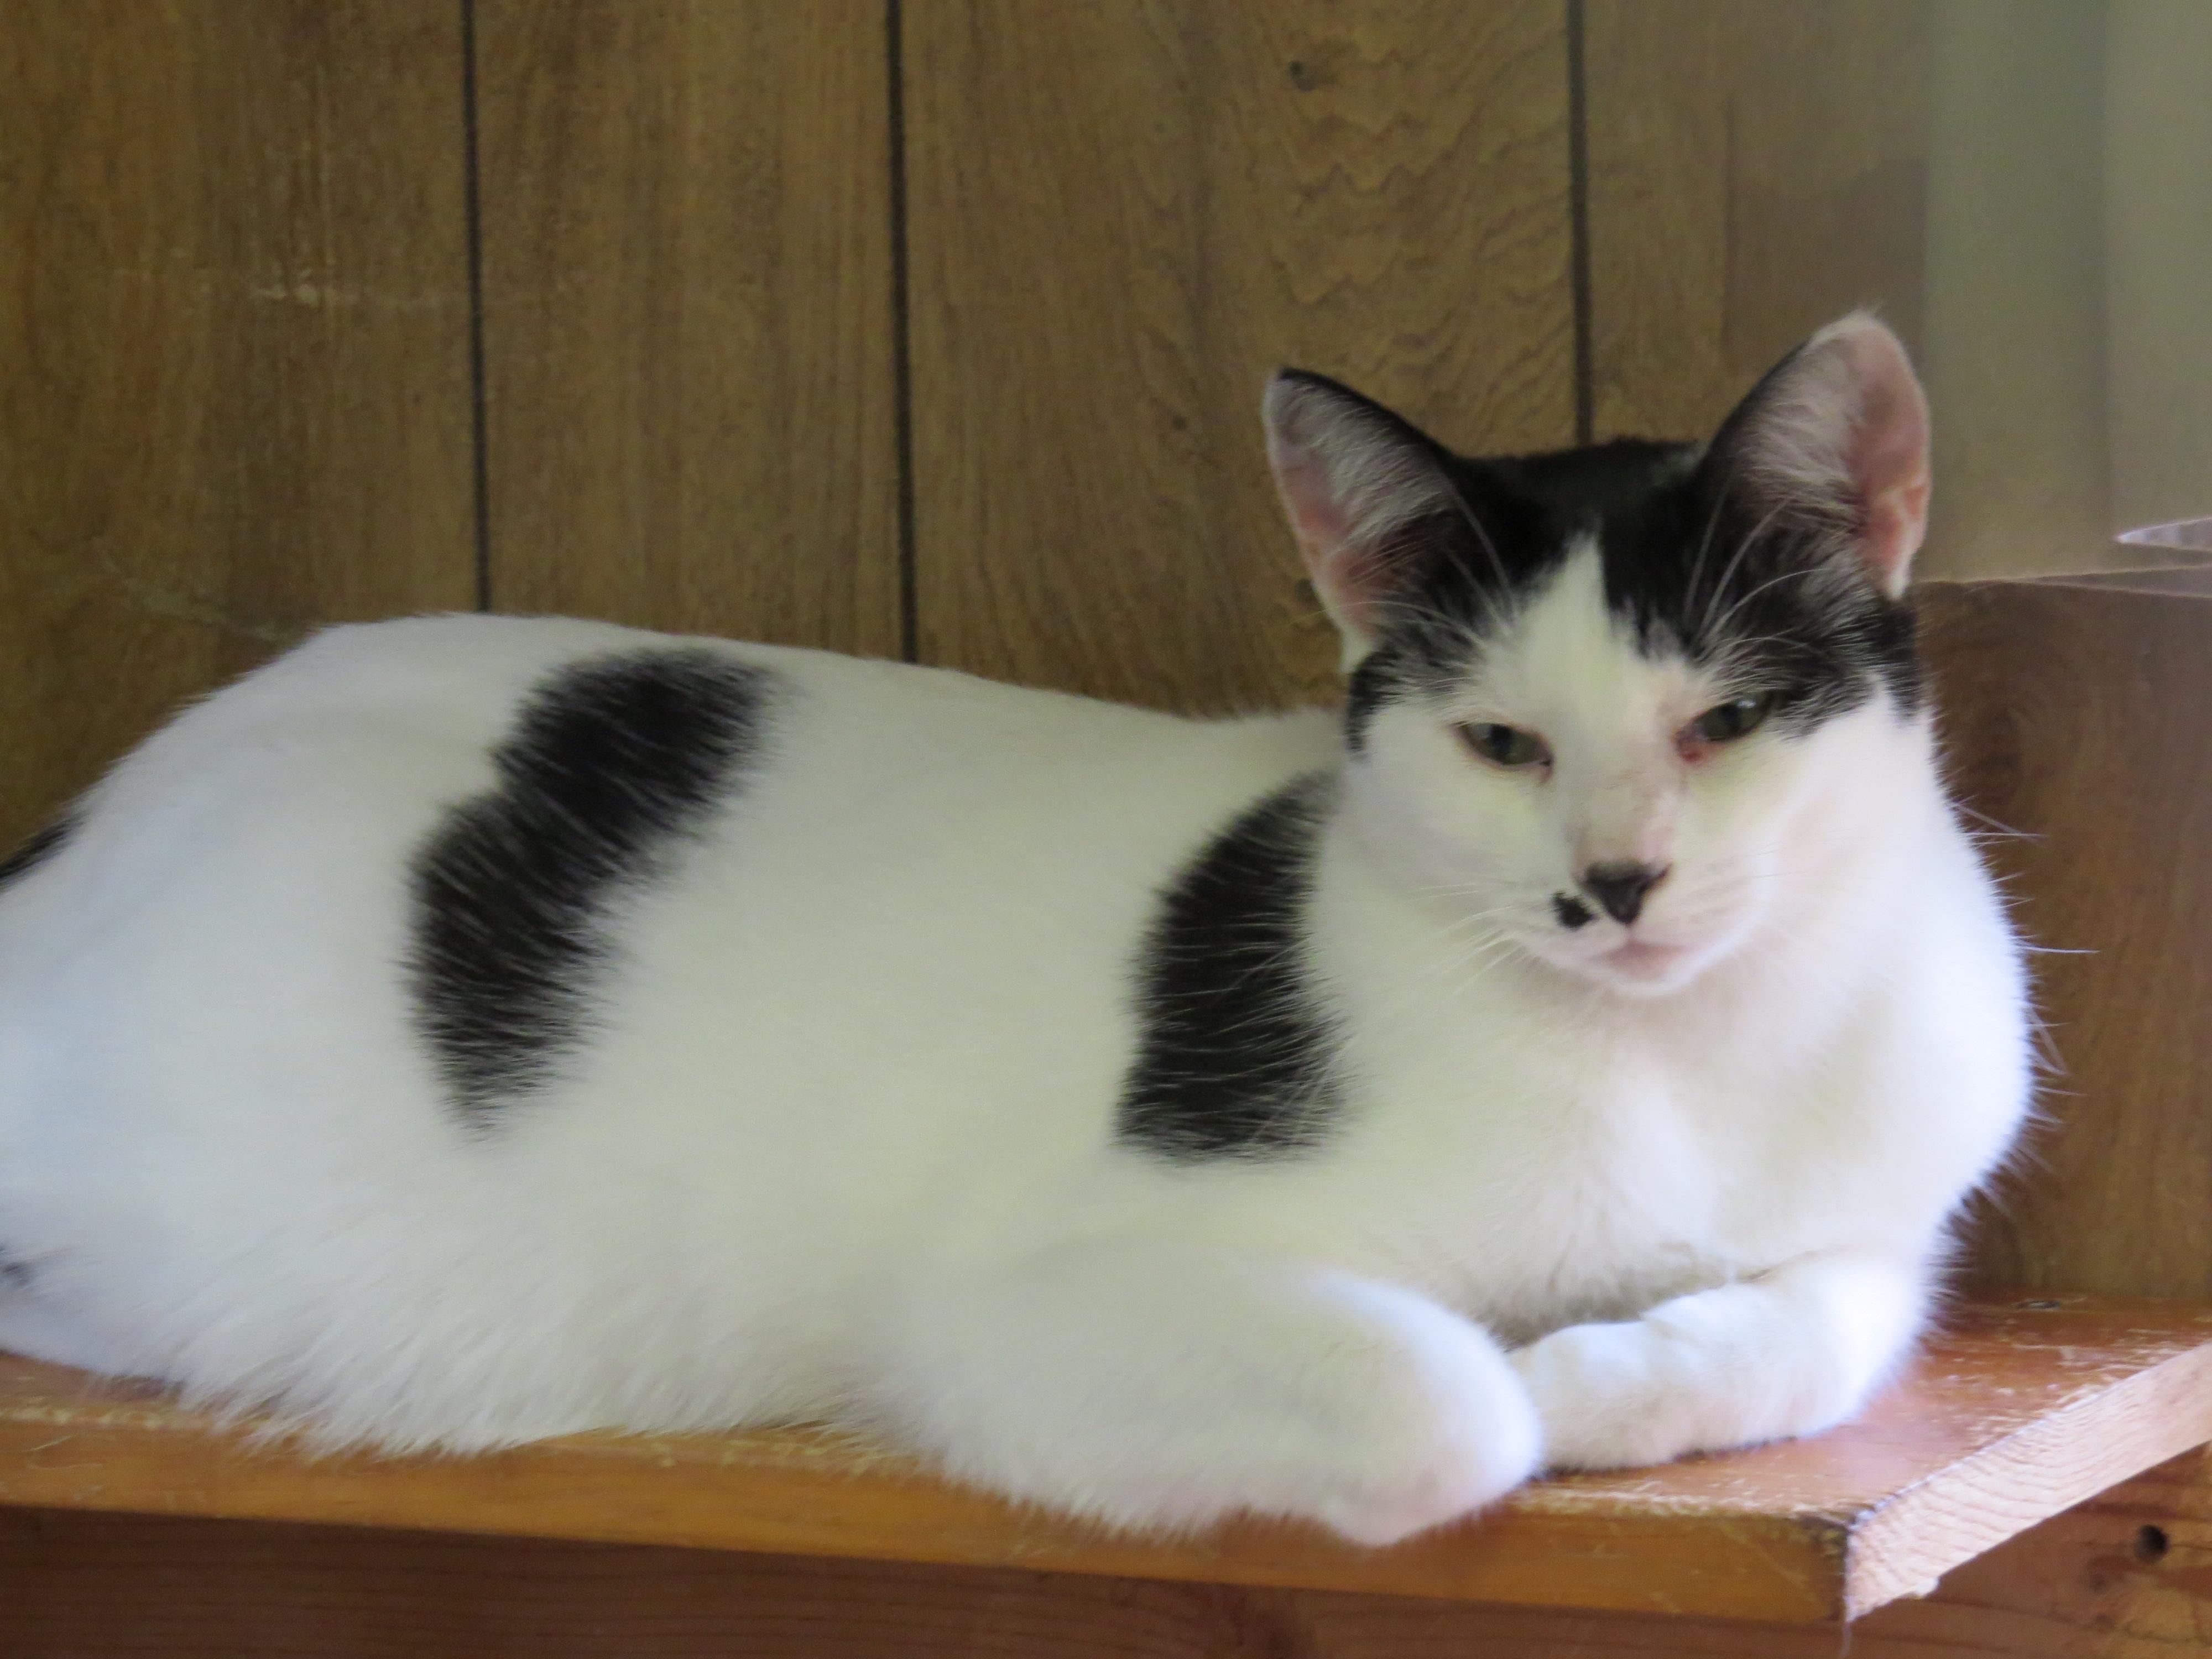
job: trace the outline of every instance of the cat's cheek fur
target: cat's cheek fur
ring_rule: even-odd
[[[1559,817],[1553,795],[1540,775],[1492,768],[1475,758],[1455,732],[1448,708],[1410,699],[1377,712],[1361,754],[1347,762],[1346,797],[1349,819],[1363,842],[1403,876],[1409,888],[1432,901],[1511,931],[1540,932],[1553,927],[1548,896],[1563,880]]]
[[[1499,1346],[1479,1328],[1419,1294],[1336,1268],[1200,1243],[1123,1236],[1065,1243],[1009,1263],[952,1270],[907,1298],[892,1328],[882,1374],[899,1380],[873,1407],[887,1426],[936,1453],[955,1474],[989,1488],[1114,1525],[1197,1530],[1237,1511],[1315,1519],[1358,1543],[1384,1545],[1476,1510],[1528,1478],[1542,1459],[1537,1413]]]

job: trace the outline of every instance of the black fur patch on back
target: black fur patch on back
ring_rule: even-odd
[[[1220,833],[1167,890],[1140,956],[1139,1052],[1125,1081],[1117,1121],[1118,1139],[1147,1152],[1177,1161],[1288,1153],[1316,1144],[1338,1100],[1333,1072],[1335,1032],[1305,974],[1303,921],[1322,817],[1334,782],[1316,775],[1263,798]]]
[[[27,1292],[33,1287],[35,1277],[32,1263],[28,1260],[11,1254],[4,1245],[0,1245],[0,1288],[17,1292]]]
[[[524,704],[514,730],[495,751],[495,787],[453,808],[417,854],[412,867],[416,939],[410,967],[417,1019],[465,1121],[482,1127],[502,1103],[543,1086],[588,1027],[590,994],[615,951],[602,922],[609,900],[663,872],[684,842],[702,830],[760,752],[774,676],[706,647],[649,650],[580,662],[554,674]]]
[[[37,830],[0,863],[0,888],[4,888],[27,875],[60,851],[75,830],[77,822],[72,814],[64,814]]]

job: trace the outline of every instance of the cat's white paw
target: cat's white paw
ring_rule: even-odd
[[[1692,1452],[1713,1451],[1818,1431],[1847,1416],[1856,1400],[1851,1391],[1818,1378],[1797,1377],[1789,1356],[1780,1354],[1755,1377],[1711,1364],[1711,1357],[1659,1319],[1569,1326],[1514,1352],[1510,1363],[1527,1387],[1543,1424],[1548,1466],[1559,1468],[1616,1468],[1666,1462]]]
[[[1197,1532],[1239,1514],[1310,1521],[1363,1545],[1385,1545],[1476,1510],[1527,1479],[1540,1463],[1541,1431],[1535,1411],[1501,1347],[1486,1332],[1416,1291],[1340,1271],[1169,1242],[1104,1238],[1057,1247],[986,1278],[949,1280],[904,1306],[885,1416],[963,1480],[1130,1530]]]
[[[1640,1322],[1569,1326],[1516,1352],[1510,1360],[1529,1394],[1543,1425],[1547,1464],[1556,1468],[1606,1468],[1660,1463],[1702,1447],[1705,1407],[1686,1379],[1673,1376],[1662,1344]]]
[[[1527,1480],[1542,1463],[1542,1431],[1536,1411],[1504,1354],[1471,1327],[1462,1339],[1422,1344],[1421,1352],[1392,1356],[1391,1374],[1346,1376],[1338,1399],[1341,1418],[1321,1459],[1310,1516],[1354,1542],[1381,1547],[1469,1515]]]

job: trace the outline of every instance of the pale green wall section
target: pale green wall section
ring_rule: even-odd
[[[2110,492],[2106,386],[2103,169],[2105,5],[2099,0],[1938,0],[1936,11],[1923,366],[1935,416],[1936,482],[1929,567],[1931,574],[1972,575],[2081,568],[2109,563]]]
[[[2112,544],[2118,531],[2212,513],[2212,0],[1936,0],[1923,366],[1936,412],[1937,486],[1929,569],[1939,574],[2017,574],[2144,563],[2144,553]]]
[[[2112,0],[2106,67],[2106,229],[2112,498],[2116,528],[2129,528],[2212,515],[2212,0]]]

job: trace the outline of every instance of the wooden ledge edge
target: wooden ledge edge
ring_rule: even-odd
[[[581,1436],[473,1457],[304,1456],[279,1444],[256,1443],[156,1393],[0,1355],[0,1504],[568,1540],[1359,1593],[1545,1609],[1833,1626],[1918,1590],[1976,1554],[2212,1437],[2212,1304],[2071,1297],[1980,1298],[1931,1339],[1927,1364],[1894,1386],[1860,1421],[1823,1437],[1655,1468],[1539,1482],[1473,1521],[1376,1552],[1355,1549],[1313,1529],[1248,1522],[1180,1542],[1116,1536],[1027,1511],[942,1480],[905,1457],[817,1432],[760,1431],[718,1436]]]
[[[2183,1352],[2066,1406],[1903,1489],[1863,1512],[1847,1528],[1841,1616],[1851,1621],[1899,1597],[1925,1593],[1941,1576],[2046,1519],[2212,1439],[2212,1343]]]

